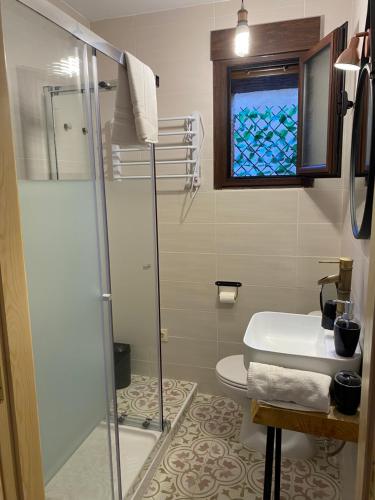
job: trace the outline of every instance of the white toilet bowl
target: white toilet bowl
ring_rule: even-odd
[[[243,355],[235,355],[224,358],[217,363],[216,368],[216,377],[224,394],[241,404],[243,411],[243,416],[240,436],[240,440],[245,447],[265,453],[266,441],[266,427],[252,422],[250,412],[250,400],[247,396],[247,371],[244,365],[244,359]],[[312,436],[287,430],[283,430],[282,437],[282,453],[284,457],[303,459],[310,458],[315,455],[316,449],[316,439]]]

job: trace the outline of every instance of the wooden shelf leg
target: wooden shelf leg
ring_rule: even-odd
[[[263,500],[271,500],[272,484],[273,460],[274,451],[275,433],[275,427],[267,427],[267,431],[266,454],[265,462],[264,485]]]

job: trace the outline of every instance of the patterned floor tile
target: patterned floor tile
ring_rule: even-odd
[[[124,413],[130,416],[149,418],[157,418],[159,410],[159,392],[158,379],[152,377],[137,375],[132,375],[132,380],[130,385],[124,389],[117,390],[117,401],[119,414]],[[171,422],[175,420],[178,413],[195,385],[191,382],[169,379],[163,379],[163,401],[164,417]]]
[[[238,404],[226,397],[198,394],[192,404],[179,430],[168,449],[160,466],[143,500],[190,500],[194,499],[217,500],[262,500],[263,490],[264,456],[257,451],[249,450],[241,445],[238,440],[241,421],[241,409]],[[281,484],[282,500],[339,500],[340,481],[337,461],[335,457],[327,457],[327,452],[333,444],[323,440],[319,442],[317,455],[312,460],[297,460],[283,459]]]

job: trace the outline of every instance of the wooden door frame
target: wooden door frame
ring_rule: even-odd
[[[362,326],[365,333],[364,337],[363,356],[362,385],[360,416],[360,424],[358,446],[357,471],[356,476],[356,500],[375,500],[374,493],[374,479],[373,474],[375,459],[375,350],[375,239],[375,205],[373,206],[372,227],[372,237],[370,241],[370,246],[369,267],[366,300],[365,318]]]
[[[4,336],[3,317],[4,319],[3,308],[2,306],[0,310],[0,444],[0,481],[1,485],[0,492],[1,492],[0,499],[19,498],[19,482],[17,476],[17,468],[15,460],[15,452],[14,431],[12,427],[12,418],[10,404],[9,389],[6,355],[6,349],[3,342]],[[3,296],[1,284],[2,283],[1,274],[1,267],[0,269],[0,303],[3,305]]]
[[[0,453],[2,474],[1,479],[6,500],[44,500],[44,484],[40,443],[34,368],[27,288],[21,231],[20,214],[18,199],[16,168],[11,126],[10,100],[8,90],[0,7],[0,121],[1,125],[0,144],[0,264],[1,268],[0,283],[0,344],[3,350],[0,360],[3,376],[2,382],[5,386],[6,411],[0,421]],[[5,468],[12,473],[5,474]],[[4,436],[8,438],[6,447]]]

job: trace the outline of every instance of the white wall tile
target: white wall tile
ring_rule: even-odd
[[[264,224],[216,224],[216,248],[219,253],[262,255],[295,255],[297,242],[297,224]]]
[[[304,223],[324,223],[328,222],[335,223],[342,223],[343,219],[343,208],[342,206],[343,190],[320,190],[315,188],[309,189],[301,190],[299,194],[299,222]]]
[[[216,221],[222,223],[289,223],[297,221],[297,210],[298,194],[297,190],[251,190],[244,190],[216,191]]]
[[[188,252],[211,253],[215,251],[215,245],[214,224],[194,224],[190,223],[178,224],[168,224],[160,223],[158,227],[160,247],[160,251],[181,252]]]
[[[161,327],[168,329],[168,336],[178,337],[182,337],[199,341],[204,340],[208,340],[216,342],[217,338],[217,317],[216,312],[199,311],[167,309],[161,309]]]
[[[264,256],[258,255],[254,256],[246,255],[236,255],[232,254],[224,255],[218,254],[218,265],[217,278],[242,282],[245,285],[274,286],[296,286],[296,261],[295,257],[271,256]]]
[[[317,286],[317,281],[321,278],[330,275],[338,273],[339,266],[338,264],[324,263],[319,263],[320,260],[333,260],[328,257],[298,257],[297,260],[297,287],[312,288]]]
[[[217,291],[215,285],[191,283],[169,282],[161,282],[161,307],[167,309],[181,309],[203,311],[214,311],[216,302]]]
[[[178,281],[202,283],[212,282],[215,281],[216,275],[216,254],[178,253],[163,252],[159,254],[160,260],[160,279],[163,281]]]
[[[338,256],[340,249],[340,239],[342,226],[339,224],[330,224],[326,223],[318,224],[307,224],[303,223],[298,225],[298,254],[301,256],[318,256],[322,255],[333,256]]]
[[[309,289],[298,289],[298,292],[296,294],[296,303],[295,301],[296,309],[296,313],[303,314],[307,314],[312,311],[320,310],[320,288],[316,284],[315,288]]]
[[[170,363],[163,365],[163,376],[167,378],[175,378],[175,379],[192,381],[198,383],[198,391],[202,393],[215,394],[221,394],[219,383],[217,381],[214,368],[192,367],[188,365],[181,365]]]
[[[219,359],[222,359],[229,356],[236,355],[242,355],[244,352],[244,344],[241,342],[237,343],[231,342],[219,342],[218,347],[218,351]]]
[[[163,359],[166,364],[178,364],[209,368],[215,368],[217,361],[218,361],[217,342],[199,340],[175,337],[170,337],[168,343],[162,343],[162,353]]]
[[[198,193],[193,200],[189,193],[179,193],[175,194],[168,194],[158,197],[158,218],[160,223],[172,223],[177,224],[183,222],[188,223],[206,223],[214,221],[214,211],[215,207],[214,198],[214,193]]]

